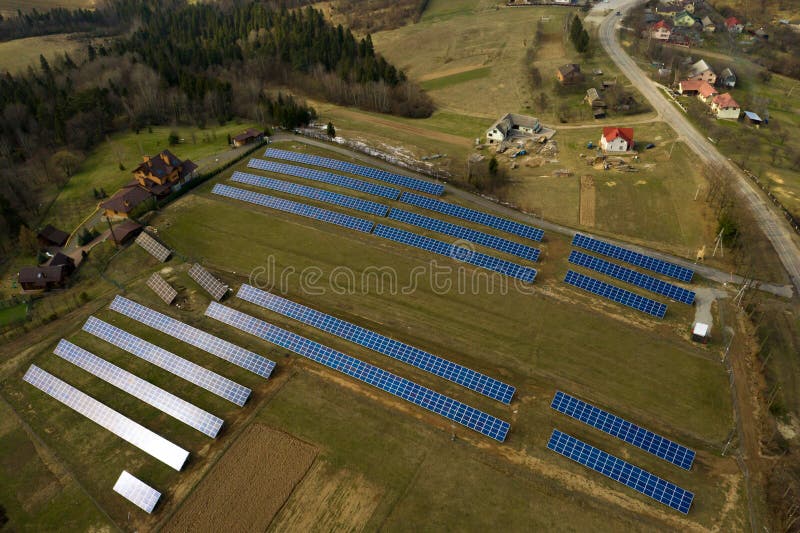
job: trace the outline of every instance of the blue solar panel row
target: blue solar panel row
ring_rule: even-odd
[[[523,258],[532,261],[537,261],[540,254],[540,250],[502,238],[436,219],[400,209],[392,208],[389,218],[408,224],[438,232],[453,237],[463,239]]]
[[[654,301],[631,292],[578,273],[569,269],[567,273],[564,281],[569,284],[627,306],[654,316],[662,319],[666,313],[667,305]]]
[[[591,426],[686,470],[690,471],[696,452],[603,410],[557,390],[551,405],[553,409]]]
[[[383,181],[406,188],[434,195],[441,195],[444,191],[443,185],[413,178],[379,169],[314,155],[269,148],[265,153],[265,157],[292,161],[332,169]]]
[[[204,314],[208,316],[354,378],[366,383],[465,426],[491,438],[503,442],[510,428],[508,423],[460,402],[379,368],[246,314],[212,301]]]
[[[374,234],[380,237],[442,255],[528,282],[533,282],[537,272],[534,268],[525,267],[491,256],[470,250],[459,246],[388,226],[379,224],[375,226]]]
[[[446,379],[506,404],[510,403],[515,391],[514,387],[482,374],[414,347],[294,302],[243,283],[237,293],[237,297],[360,345]]]
[[[652,292],[665,296],[682,303],[692,305],[695,298],[694,292],[658,279],[592,256],[578,251],[573,250],[568,258],[570,263],[585,267]]]
[[[361,180],[328,172],[276,162],[257,159],[251,159],[247,167],[321,182],[394,200],[400,196],[400,190],[389,187],[371,183]]]
[[[437,212],[461,219],[477,223],[536,241],[541,241],[544,234],[543,230],[517,222],[464,207],[419,195],[405,192],[400,198],[401,202]]]
[[[552,434],[547,446],[551,450],[633,489],[684,514],[688,514],[693,500],[694,494],[631,464],[581,441],[556,429]]]
[[[576,234],[572,242],[573,246],[586,249],[612,258],[627,262],[636,266],[686,282],[691,282],[693,275],[693,271],[687,268],[654,258],[602,241],[580,234]]]
[[[216,184],[211,193],[281,211],[342,226],[351,229],[368,233],[372,230],[374,223],[368,220],[312,206],[242,189],[221,184]]]
[[[383,217],[389,210],[388,206],[375,202],[365,200],[354,197],[332,192],[317,188],[280,180],[237,171],[232,174],[231,181],[247,184],[296,195],[339,206],[348,208]]]

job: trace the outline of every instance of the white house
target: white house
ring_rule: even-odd
[[[486,136],[489,143],[502,142],[508,138],[518,133],[528,135],[532,135],[540,132],[542,128],[538,118],[522,115],[512,113],[508,113],[492,125],[486,132]]]
[[[727,29],[730,33],[740,33],[744,30],[744,26],[741,21],[740,21],[735,17],[730,17],[725,20],[725,24]]]
[[[715,114],[717,119],[738,119],[741,111],[739,104],[733,99],[729,93],[724,93],[719,95],[718,95],[712,99],[711,108]]]
[[[668,41],[670,37],[671,33],[671,28],[669,24],[666,20],[661,20],[652,25],[650,30],[650,34],[651,38],[659,40]]]
[[[606,152],[626,152],[633,149],[634,145],[634,132],[633,128],[604,127],[601,138],[599,143],[602,150]]]

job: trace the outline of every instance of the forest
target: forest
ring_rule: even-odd
[[[297,127],[316,117],[314,111],[290,92],[374,111],[413,117],[429,116],[434,109],[430,98],[417,86],[406,79],[405,74],[376,53],[369,35],[357,39],[349,29],[330,24],[320,12],[309,7],[294,9],[276,8],[271,2],[190,4],[182,0],[111,0],[97,11],[74,11],[36,12],[0,21],[0,39],[69,31],[90,26],[94,35],[106,36],[88,47],[79,59],[65,54],[50,62],[43,57],[23,75],[0,74],[0,231],[13,238],[21,225],[36,216],[42,190],[70,178],[52,156],[65,150],[79,159],[111,133],[125,129],[137,131],[150,125],[191,124],[201,127],[243,117],[267,126]]]

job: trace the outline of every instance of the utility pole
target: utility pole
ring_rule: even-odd
[[[720,232],[715,240],[715,247],[712,253],[712,257],[715,257],[716,252],[718,248],[720,249],[721,253],[721,257],[725,258],[724,257],[724,248],[722,245],[722,236],[724,231],[724,227]]]
[[[106,220],[109,227],[110,233],[115,245],[115,247],[118,247],[119,245],[114,233],[113,227],[110,221],[110,217],[106,216]]]

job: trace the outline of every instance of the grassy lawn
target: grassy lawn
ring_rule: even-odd
[[[77,62],[87,45],[87,40],[72,34],[58,34],[20,39],[0,43],[0,72],[16,74],[26,71],[28,65],[38,69],[40,63],[39,56],[42,55],[52,63],[56,56],[63,57],[63,53],[68,53]]]
[[[113,135],[90,153],[68,183],[59,193],[44,219],[43,224],[50,223],[69,232],[73,230],[84,218],[91,214],[98,202],[93,195],[93,189],[103,188],[110,197],[119,187],[133,180],[131,172],[141,161],[143,155],[152,155],[168,148],[181,159],[191,159],[197,163],[206,162],[200,167],[201,172],[213,166],[213,161],[207,160],[210,156],[228,150],[227,134],[233,135],[252,125],[248,123],[230,123],[220,127],[211,127],[204,130],[184,127],[152,127],[152,133],[144,129],[138,134],[127,132]],[[168,147],[168,136],[174,129],[183,140],[178,146]],[[119,166],[120,162],[125,166],[123,171]]]
[[[427,91],[434,91],[469,81],[484,78],[490,76],[491,72],[491,67],[483,67],[464,71],[460,73],[438,77],[421,82],[421,86]]]
[[[2,327],[25,320],[27,313],[27,304],[21,303],[11,307],[0,309],[0,327]]]

